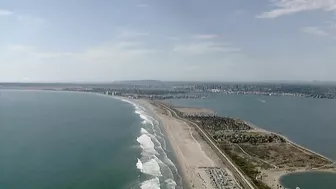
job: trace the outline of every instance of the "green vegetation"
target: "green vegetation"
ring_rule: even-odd
[[[221,147],[224,151],[235,163],[246,175],[250,178],[257,187],[259,189],[272,189],[262,182],[256,179],[256,178],[260,173],[257,169],[253,164],[246,161],[246,159],[239,156],[233,153],[232,153],[231,149],[232,150],[230,146],[226,145],[222,145]]]
[[[196,123],[201,127],[206,130],[210,133],[212,137],[217,132],[222,133],[226,131],[242,131],[251,130],[252,128],[244,122],[233,118],[228,117],[212,116],[206,116],[190,115],[188,116],[183,116],[187,119]]]
[[[251,155],[262,159],[266,159],[266,160],[271,158],[271,156],[270,151],[272,151],[268,149],[267,146],[263,145],[262,147],[260,144],[258,148],[254,146],[243,144],[239,144],[241,148],[247,152],[247,153]]]

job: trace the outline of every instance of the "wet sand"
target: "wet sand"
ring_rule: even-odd
[[[156,117],[159,118],[163,125],[168,138],[171,145],[177,158],[178,163],[182,173],[183,178],[190,188],[205,189],[212,189],[214,188],[210,182],[210,178],[202,167],[220,167],[225,168],[220,159],[211,148],[201,137],[195,129],[184,122],[180,120],[174,118],[170,115],[163,114],[161,110],[156,107],[152,105],[147,101],[143,100],[136,100],[141,104],[147,107],[152,110]]]
[[[215,188],[211,185],[210,180],[204,170],[198,167],[221,167],[225,169],[225,167],[222,162],[216,154],[206,142],[201,137],[195,129],[182,121],[174,118],[166,112],[162,112],[162,110],[152,105],[147,100],[136,100],[140,103],[151,109],[154,114],[162,121],[165,131],[177,157],[177,160],[181,168],[182,174],[190,187],[191,188]],[[284,169],[263,170],[262,173],[263,177],[262,181],[273,189],[277,189],[280,184],[280,178],[287,174],[299,172],[318,171],[335,172],[335,170],[326,169],[310,170],[303,168],[298,168],[291,171]],[[321,157],[330,160],[330,159],[322,155],[312,151],[295,143],[282,135],[265,130],[246,122],[249,125],[253,128],[252,132],[272,133],[282,137],[290,144],[301,150]],[[176,109],[182,112],[191,114],[206,113],[214,113],[214,111],[208,109],[198,108],[177,107]]]
[[[280,178],[285,175],[291,173],[319,171],[331,172],[335,172],[336,170],[334,169],[315,169],[317,170],[311,169],[307,170],[306,168],[295,168],[294,167],[292,171],[289,171],[284,168],[283,169],[279,169],[263,170],[262,173],[263,177],[262,181],[266,184],[273,189],[278,189],[280,185],[281,186],[280,182]],[[275,134],[284,138],[287,142],[288,143],[294,147],[299,149],[305,153],[309,154],[313,154],[320,157],[321,158],[328,160],[331,162],[334,162],[329,158],[327,157],[315,152],[296,143],[290,140],[285,136],[272,132],[265,130],[247,122],[244,122],[253,128],[251,131],[254,132],[258,132],[270,134]],[[203,108],[199,108],[179,107],[173,107],[176,109],[184,113],[193,114],[203,114],[201,113],[210,114],[215,112],[211,110]]]

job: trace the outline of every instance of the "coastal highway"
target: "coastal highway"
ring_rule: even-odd
[[[238,180],[243,187],[245,189],[257,189],[257,188],[247,176],[241,172],[233,162],[223,153],[221,149],[219,149],[215,143],[213,141],[208,135],[208,134],[201,129],[198,125],[193,122],[192,122],[181,117],[176,113],[176,111],[165,104],[160,102],[155,101],[155,104],[161,108],[165,109],[167,111],[174,117],[178,119],[193,125],[193,127],[194,125],[203,137],[205,137],[209,145],[215,150],[216,150],[218,155],[222,156],[221,160],[222,159],[225,160],[225,163],[232,172],[237,180]]]

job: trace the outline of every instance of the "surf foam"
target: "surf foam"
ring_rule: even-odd
[[[149,133],[146,129],[142,128],[141,128],[140,132],[142,133],[140,134],[149,134]]]
[[[140,129],[141,136],[136,139],[142,149],[141,153],[142,157],[137,160],[136,166],[142,173],[156,178],[148,180],[143,181],[140,185],[140,189],[160,189],[160,179],[157,177],[161,177],[163,182],[164,188],[172,189],[176,188],[177,184],[174,180],[173,172],[177,174],[180,177],[174,164],[167,156],[166,151],[166,142],[163,134],[159,125],[159,121],[157,120],[148,113],[145,108],[137,104],[130,100],[124,99],[119,99],[133,105],[135,110],[134,111],[142,120],[143,128]]]
[[[160,169],[159,163],[157,162],[156,157],[154,159],[150,159],[150,160],[142,164],[142,171],[141,171],[142,173],[158,177],[161,176],[162,176]]]
[[[146,124],[149,124],[153,125],[153,118],[147,114],[146,115],[145,111],[140,108],[141,107],[136,106],[135,111],[136,115],[137,113],[143,121],[142,123],[144,124],[148,123]]]
[[[158,178],[156,176],[156,178],[145,181],[142,184],[141,182],[140,188],[143,189],[160,189],[160,182]]]
[[[160,154],[154,149],[155,146],[151,139],[152,138],[145,134],[142,134],[141,136],[137,138],[138,143],[139,141],[140,146],[143,150],[143,155],[148,156],[152,155],[156,155]]]
[[[165,184],[167,189],[175,189],[176,185],[177,185],[175,181],[172,179],[167,179],[166,181],[165,179]]]
[[[141,172],[143,169],[143,165],[140,159],[139,158],[136,164],[137,170],[138,168]]]

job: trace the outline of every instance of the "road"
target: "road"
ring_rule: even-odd
[[[206,138],[209,145],[218,152],[217,154],[221,155],[225,161],[225,163],[234,175],[235,177],[240,183],[243,187],[245,189],[257,189],[257,187],[252,183],[251,182],[249,178],[239,170],[235,164],[223,153],[221,149],[219,149],[215,143],[213,141],[208,135],[206,132],[205,132],[196,124],[195,123],[181,117],[176,113],[176,111],[166,105],[166,104],[158,102],[155,102],[159,107],[164,108],[167,112],[168,110],[169,114],[178,119],[191,124],[191,125],[195,126],[200,133],[201,134]]]
[[[260,161],[276,169],[278,169],[278,166],[275,165],[264,160],[257,157],[251,155],[244,150],[240,145],[236,144],[234,145],[239,148],[243,153],[253,159],[257,159],[255,160]]]

